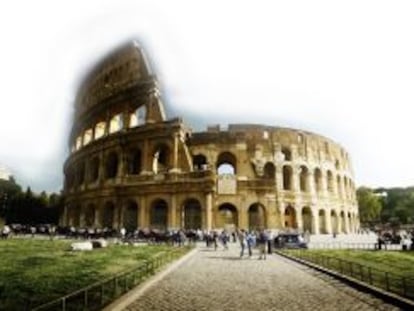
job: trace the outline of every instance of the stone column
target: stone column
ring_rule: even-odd
[[[168,215],[168,227],[171,228],[176,228],[178,227],[176,219],[177,207],[177,198],[175,194],[172,194],[170,200],[171,204]]]
[[[278,208],[280,216],[280,227],[281,229],[285,228],[285,208],[284,203],[280,202],[278,202],[279,204],[278,203]]]
[[[325,169],[321,170],[321,188],[322,188],[320,193],[323,198],[326,198],[328,193],[327,178],[327,174]]]
[[[178,157],[179,139],[179,132],[173,134],[173,152],[172,165],[172,169],[170,169],[170,172],[179,172],[178,163]]]
[[[283,192],[283,165],[278,165],[276,166],[275,167],[275,176],[276,186],[276,190],[279,194],[282,190]]]
[[[299,232],[303,231],[303,224],[302,209],[300,204],[299,206],[297,202],[296,205],[295,209],[296,219],[296,223],[297,229]]]
[[[144,228],[149,228],[149,208],[147,205],[147,200],[145,196],[141,196],[139,199],[139,215],[138,220],[139,218],[139,222],[138,224],[141,229]]]
[[[85,208],[83,206],[80,208],[79,223],[79,227],[85,227],[86,223],[85,225]]]
[[[204,229],[209,230],[213,229],[212,228],[212,218],[213,214],[212,209],[213,211],[212,193],[207,193],[206,196],[206,228]]]
[[[300,168],[296,165],[292,165],[292,191],[294,191],[296,193],[300,192]]]
[[[94,210],[94,227],[97,228],[101,228],[102,226],[100,222],[101,218],[101,212],[102,212],[100,207],[99,206],[94,208],[95,212]]]
[[[141,153],[143,157],[142,161],[143,165],[141,172],[141,175],[148,175],[152,174],[152,163],[153,157],[152,153],[150,149],[150,145],[148,139],[145,139],[144,142],[143,148],[143,152]]]
[[[240,229],[246,229],[247,231],[248,227],[247,210],[245,208],[241,207],[238,210],[238,225]]]
[[[318,234],[320,233],[319,228],[319,213],[315,206],[311,208],[312,218],[312,226],[313,228],[312,233],[314,234]]]
[[[331,215],[331,211],[329,209],[325,209],[325,218],[326,230],[328,234],[332,234],[333,233],[332,222]]]

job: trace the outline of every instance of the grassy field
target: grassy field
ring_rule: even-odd
[[[303,251],[291,250],[286,250],[286,254],[294,255],[353,277],[373,285],[404,296],[414,299],[414,252],[390,251],[347,250],[307,250]]]
[[[70,241],[30,240],[0,240],[0,310],[25,310],[28,305],[35,306],[49,301],[118,273],[137,266],[140,262],[156,254],[169,249],[167,246],[142,246],[138,247],[114,245],[104,249],[98,249],[87,252],[69,252]]]

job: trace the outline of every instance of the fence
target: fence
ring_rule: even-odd
[[[410,299],[414,299],[414,279],[412,278],[386,271],[339,258],[326,256],[309,252],[305,250],[292,250],[284,253],[313,263],[326,268],[337,271],[342,274],[356,279],[371,285],[385,290]]]
[[[64,311],[91,310],[89,311],[99,310],[139,284],[147,277],[155,273],[161,267],[167,263],[179,257],[183,254],[183,249],[177,249],[170,251],[161,253],[156,255],[145,261],[137,267],[131,270],[126,271],[104,280],[59,298],[50,302],[34,308],[32,311]]]
[[[359,243],[351,242],[353,243],[343,242],[311,242],[307,245],[309,249],[354,249],[373,250],[378,249],[379,246],[378,243]],[[399,251],[403,249],[402,245],[400,244],[382,244],[381,246],[381,250],[394,250]]]

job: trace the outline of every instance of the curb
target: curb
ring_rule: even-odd
[[[346,276],[337,272],[323,267],[318,265],[295,257],[284,254],[280,252],[276,251],[275,253],[280,256],[291,260],[301,264],[305,265],[318,271],[329,275],[338,280],[362,291],[373,295],[389,303],[405,310],[414,310],[414,301],[400,296],[396,294],[389,292],[383,290],[368,284],[360,281],[351,277]]]
[[[197,248],[194,248],[182,257],[172,263],[167,265],[164,269],[154,275],[136,287],[114,301],[101,310],[104,311],[119,311],[123,310],[132,303],[144,294],[148,289],[154,285],[163,278],[176,269],[182,264],[189,259],[197,252]]]

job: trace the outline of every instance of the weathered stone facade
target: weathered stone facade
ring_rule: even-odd
[[[160,97],[156,79],[141,50],[137,44],[131,43],[120,48],[106,58],[92,70],[83,83],[76,100],[74,122],[70,138],[71,153],[64,166],[66,204],[61,220],[61,224],[85,227],[125,227],[130,230],[137,228],[199,228],[203,229],[234,228],[257,228],[262,227],[274,229],[294,228],[314,233],[353,232],[360,228],[353,173],[348,153],[340,146],[327,138],[301,130],[261,125],[238,124],[230,125],[225,131],[218,126],[209,127],[205,132],[194,133],[179,119],[167,120]]]

